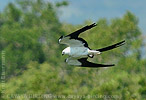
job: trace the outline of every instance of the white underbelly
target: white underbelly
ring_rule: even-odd
[[[71,47],[70,50],[70,56],[80,58],[89,56],[88,55],[88,48],[84,47]]]

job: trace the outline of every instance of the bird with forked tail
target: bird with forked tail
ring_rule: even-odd
[[[88,43],[82,38],[80,38],[78,37],[80,33],[81,33],[94,27],[98,25],[96,23],[92,23],[94,24],[88,25],[66,36],[61,36],[59,39],[59,43],[61,44],[65,44],[69,46],[62,51],[62,55],[69,55],[69,56],[65,61],[66,63],[70,65],[74,65],[84,67],[91,67],[95,68],[100,67],[110,67],[115,65],[113,64],[99,64],[90,62],[86,59],[88,59],[88,57],[92,58],[97,55],[101,54],[103,52],[119,47],[125,44],[125,40],[124,40],[120,42],[103,48],[95,50],[93,50],[88,47]]]

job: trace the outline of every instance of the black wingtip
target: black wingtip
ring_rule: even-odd
[[[100,67],[111,67],[115,66],[115,64],[111,64],[107,65],[106,64]]]
[[[119,43],[124,44],[127,42],[124,40]]]
[[[110,67],[115,66],[115,64],[111,64],[111,65],[107,65],[107,67],[109,67],[112,66]]]
[[[93,65],[95,64],[91,65],[80,65],[80,67],[93,68],[102,68],[111,67],[115,66],[115,64],[107,65],[99,64]]]
[[[120,42],[115,46],[118,47],[123,45],[127,42],[124,40]]]
[[[97,26],[97,24],[95,23],[94,23],[89,26],[95,27],[93,26]]]
[[[100,64],[94,63],[87,61],[87,58],[82,58],[77,60],[82,64],[79,66],[84,67],[96,68],[101,67],[111,67],[116,65],[112,64]]]

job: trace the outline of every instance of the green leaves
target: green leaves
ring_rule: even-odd
[[[61,56],[61,51],[66,47],[58,44],[58,38],[62,35],[66,35],[88,24],[92,23],[91,21],[87,21],[81,25],[75,25],[67,24],[59,22],[57,15],[57,8],[69,4],[65,1],[57,3],[56,2],[56,6],[48,2],[41,0],[36,0],[32,1],[28,0],[22,0],[17,2],[19,6],[11,3],[6,8],[4,12],[0,13],[0,51],[4,50],[6,54],[6,72],[7,76],[6,89],[6,96],[8,94],[27,95],[32,94],[45,95],[43,94],[61,95],[65,96],[78,95],[85,97],[89,95],[93,97],[101,95],[104,96],[116,96],[115,98],[110,98],[117,100],[117,97],[122,100],[132,100],[136,99],[140,100],[145,98],[145,78],[146,72],[145,64],[146,60],[141,58],[141,47],[143,43],[141,36],[141,32],[138,26],[138,18],[129,11],[120,18],[114,18],[109,21],[105,18],[99,19],[97,22],[98,25],[94,28],[83,33],[80,36],[84,38],[88,42],[90,49],[97,49],[108,46],[126,39],[126,44],[120,47],[101,54],[89,60],[97,63],[116,64],[116,66],[109,68],[100,68],[96,69],[86,68],[80,68],[76,66],[70,66],[63,62],[65,58]],[[26,99],[23,95],[19,98],[10,97],[5,99]],[[103,97],[97,99],[107,99]],[[0,56],[0,65],[2,60]],[[41,99],[39,98],[32,98],[35,99]],[[87,98],[81,98],[86,100]]]
[[[61,1],[63,2],[58,2],[56,3],[56,7],[66,6],[69,5],[68,1]]]

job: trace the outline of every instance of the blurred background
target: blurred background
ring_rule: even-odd
[[[1,68],[0,71],[1,77],[0,100],[49,100],[68,99],[70,100],[75,99],[88,100],[86,99],[95,100],[145,100],[146,98],[146,49],[146,45],[145,41],[146,35],[146,7],[145,5],[146,1],[128,0],[125,2],[121,0],[82,0],[78,1],[72,0],[65,1],[61,0],[2,0],[0,2],[0,57],[0,64]],[[110,68],[99,68],[95,69],[89,68],[83,68],[76,66],[70,66],[65,63],[64,60],[67,56],[62,57],[61,52],[67,46],[58,44],[58,38],[62,35],[66,35],[87,25],[97,22],[98,26],[80,35],[82,37],[88,42],[90,48],[96,49],[108,46],[126,39],[126,44],[123,46],[113,50],[104,53],[92,59],[88,59],[91,61],[97,63],[111,64],[112,63],[117,65]]]

